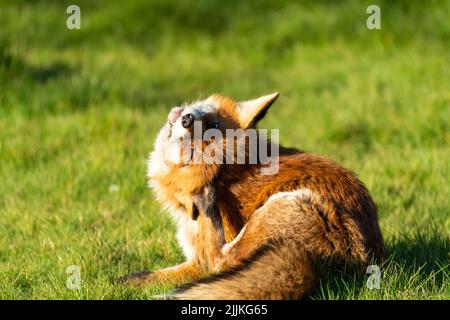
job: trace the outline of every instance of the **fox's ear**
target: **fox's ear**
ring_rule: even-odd
[[[277,92],[267,95],[251,100],[237,103],[237,111],[241,125],[244,129],[255,126],[257,122],[261,120],[265,115],[270,106],[275,102],[280,93]]]

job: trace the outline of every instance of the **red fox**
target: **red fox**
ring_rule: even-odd
[[[177,237],[187,261],[179,265],[154,272],[139,272],[120,279],[127,284],[144,285],[155,283],[168,283],[182,287],[174,291],[171,297],[182,299],[300,299],[312,293],[318,284],[320,265],[348,266],[358,269],[368,265],[371,261],[382,262],[385,256],[384,241],[378,224],[377,209],[366,187],[350,172],[328,158],[275,144],[258,133],[257,138],[258,145],[278,150],[276,171],[266,175],[261,169],[268,166],[259,159],[250,163],[251,147],[247,138],[226,137],[230,129],[251,132],[280,94],[274,93],[253,100],[238,102],[222,95],[214,95],[204,100],[174,108],[170,112],[166,123],[158,135],[148,162],[148,179],[158,201],[173,215],[177,228]],[[194,161],[194,153],[203,151],[215,145],[215,156],[223,161]],[[204,134],[210,128],[226,136],[222,140],[213,138],[196,141],[196,133]],[[245,163],[236,163],[236,152],[229,157],[227,152],[243,146],[245,151]]]

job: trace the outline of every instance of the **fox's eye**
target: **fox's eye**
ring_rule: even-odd
[[[212,119],[208,119],[206,123],[206,128],[209,129],[218,129],[220,128],[220,124],[219,121]]]

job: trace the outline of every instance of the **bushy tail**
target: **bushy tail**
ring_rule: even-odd
[[[253,254],[252,257],[233,269],[188,285],[175,291],[173,297],[180,299],[204,299],[231,300],[240,299],[244,300],[251,299],[300,299],[314,290],[318,279],[317,272],[314,267],[311,259],[301,244],[291,240],[283,240],[266,245]]]

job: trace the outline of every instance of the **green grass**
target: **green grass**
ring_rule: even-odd
[[[222,1],[208,0],[184,1],[76,1],[81,7],[83,29],[71,31],[65,29],[66,1],[0,1],[0,299],[146,299],[169,288],[130,289],[113,285],[114,278],[132,271],[170,266],[183,260],[174,236],[174,227],[146,187],[146,157],[170,107],[218,91],[244,100],[278,90],[282,95],[260,127],[280,128],[281,143],[330,156],[356,172],[367,185],[379,207],[380,223],[390,254],[389,261],[382,268],[381,290],[369,290],[365,284],[367,277],[344,273],[327,274],[314,299],[450,299],[450,203],[450,1],[305,1],[301,3],[282,1]],[[370,31],[365,26],[367,5],[378,3],[382,11],[382,30]],[[66,268],[71,265],[81,266],[82,290],[66,289]]]

